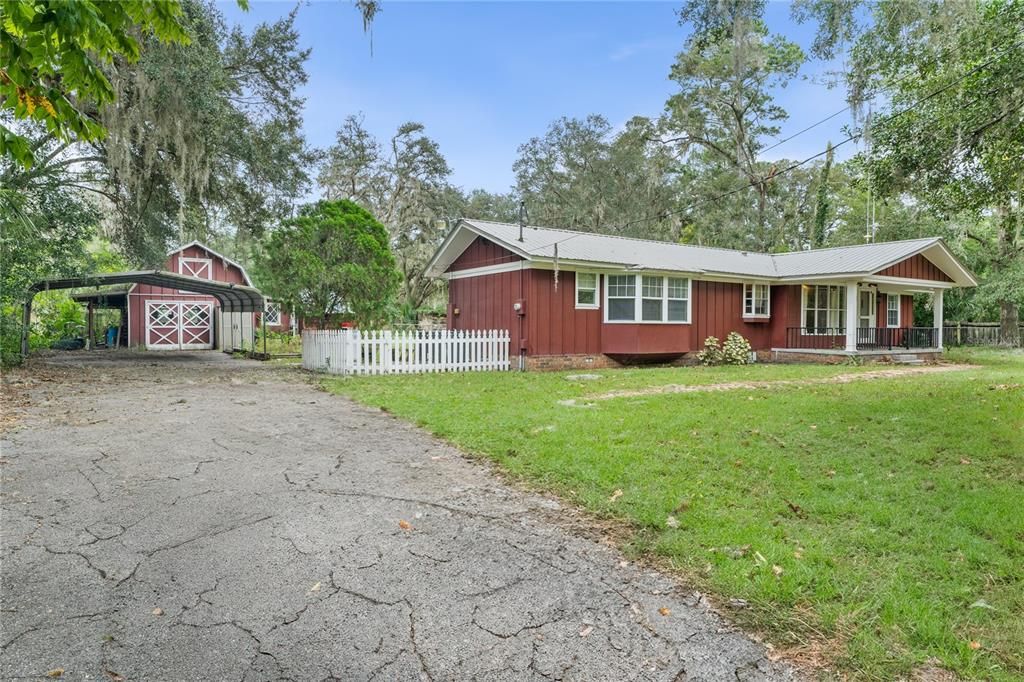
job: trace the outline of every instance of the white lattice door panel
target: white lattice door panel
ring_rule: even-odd
[[[179,322],[179,305],[175,302],[160,302],[148,301],[146,307],[147,311],[146,318],[146,347],[150,349],[179,349],[180,345]]]
[[[179,320],[180,326],[180,344],[183,349],[208,349],[213,347],[213,335],[212,328],[213,308],[212,304],[203,302],[189,303],[184,302],[179,304],[180,310]]]
[[[208,302],[146,301],[146,325],[145,336],[147,348],[157,350],[201,349],[211,349],[213,345],[213,304]]]

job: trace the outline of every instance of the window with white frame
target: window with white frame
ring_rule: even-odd
[[[608,321],[634,321],[636,317],[636,275],[606,275],[607,304],[606,308]]]
[[[660,321],[663,319],[664,291],[664,278],[657,276],[648,276],[644,275],[642,279],[641,318],[644,321]]]
[[[770,317],[770,284],[744,284],[744,317]]]
[[[636,275],[605,275],[607,295],[606,306],[606,321],[611,322],[689,323],[690,279],[657,275],[641,275],[639,283]]]
[[[803,333],[808,334],[834,334],[845,333],[846,295],[845,286],[817,285],[804,285],[803,290],[803,318],[804,322]]]
[[[887,305],[886,310],[886,326],[890,328],[899,328],[901,323],[900,316],[900,303],[901,297],[897,294],[886,294],[886,301]]]
[[[689,279],[685,278],[667,277],[667,321],[672,322],[689,323]]]
[[[595,309],[599,307],[598,300],[598,275],[595,273],[577,272],[575,276],[575,308],[588,308]]]
[[[280,325],[281,315],[281,309],[279,303],[269,301],[265,303],[264,314],[264,323],[268,326],[275,326]]]

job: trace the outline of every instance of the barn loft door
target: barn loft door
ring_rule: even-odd
[[[146,349],[158,350],[213,349],[213,304],[208,302],[146,301]]]
[[[179,270],[180,274],[194,277],[202,279],[213,279],[212,264],[212,260],[204,258],[181,257],[179,260]]]

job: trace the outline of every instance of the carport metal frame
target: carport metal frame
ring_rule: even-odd
[[[237,284],[203,279],[161,270],[145,270],[84,275],[79,277],[46,279],[33,284],[28,291],[28,296],[23,305],[23,321],[21,345],[22,356],[28,356],[28,343],[32,304],[35,294],[43,291],[131,283],[144,284],[212,296],[220,303],[222,313],[251,312],[263,312],[265,299],[259,290],[253,287]]]

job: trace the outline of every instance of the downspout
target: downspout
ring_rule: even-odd
[[[525,371],[526,367],[525,359],[526,353],[523,343],[523,322],[525,315],[517,314],[518,321],[519,361],[519,371]],[[523,284],[524,270],[521,262],[520,266],[519,287],[519,299],[524,301],[523,290]]]

